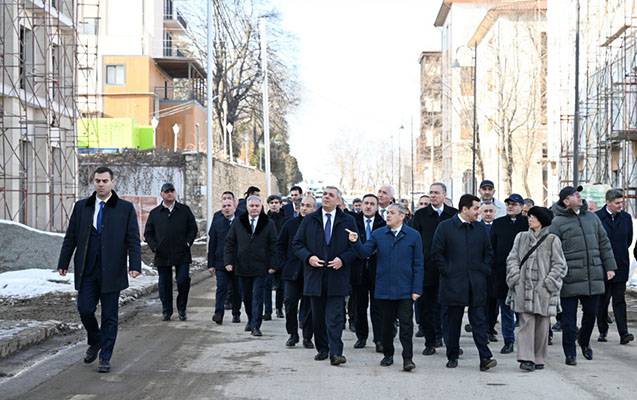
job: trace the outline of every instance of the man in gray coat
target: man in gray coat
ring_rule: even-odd
[[[567,365],[576,365],[576,337],[584,357],[590,361],[593,357],[593,352],[590,346],[590,338],[595,322],[599,299],[605,292],[604,274],[609,281],[613,278],[617,268],[609,239],[599,218],[593,213],[588,211],[587,203],[580,196],[581,186],[576,187],[568,186],[560,191],[559,200],[553,207],[554,218],[550,231],[558,236],[561,240],[569,272],[564,278],[560,295],[562,310],[561,322],[563,333],[562,343]],[[582,305],[583,313],[581,329],[577,335],[577,316],[578,300]]]

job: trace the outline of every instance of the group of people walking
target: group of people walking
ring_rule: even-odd
[[[466,308],[469,322],[464,328],[471,333],[479,355],[479,371],[487,371],[498,365],[488,345],[499,340],[495,328],[499,317],[503,340],[502,355],[516,351],[521,370],[530,371],[544,368],[551,336],[551,316],[558,319],[563,332],[562,343],[566,365],[577,365],[577,346],[586,359],[592,360],[591,336],[597,319],[600,343],[608,340],[608,306],[612,303],[621,345],[635,340],[627,330],[625,291],[629,273],[632,219],[623,209],[624,194],[615,188],[606,192],[606,206],[592,213],[580,195],[582,188],[567,186],[560,191],[558,201],[548,210],[517,194],[510,194],[503,203],[494,198],[494,182],[484,179],[477,195],[465,194],[459,200],[457,209],[450,205],[444,183],[432,183],[429,194],[420,198],[415,214],[394,198],[394,189],[387,184],[357,200],[352,210],[347,208],[340,190],[332,186],[325,187],[320,200],[294,185],[287,205],[276,194],[263,200],[257,187],[250,187],[241,200],[229,191],[222,193],[221,209],[215,213],[208,234],[208,268],[217,280],[213,322],[223,325],[225,309],[231,309],[233,323],[241,323],[241,305],[247,317],[245,331],[256,337],[262,336],[262,322],[272,317],[272,289],[276,290],[275,314],[285,318],[288,337],[285,346],[301,345],[316,350],[315,361],[328,360],[335,366],[346,363],[342,334],[348,318],[356,335],[355,349],[365,349],[370,336],[377,352],[383,355],[379,365],[387,367],[393,364],[395,335],[400,339],[404,372],[416,368],[413,355],[414,317],[418,328],[415,337],[424,337],[423,356],[433,356],[439,347],[446,347],[447,368],[456,368],[463,352],[459,342]],[[98,372],[108,372],[117,330],[117,297],[141,270],[140,241],[136,214],[132,204],[118,198],[113,190],[113,172],[102,166],[93,173],[94,194],[75,204],[57,267],[65,275],[73,255],[78,311],[89,336],[85,362],[90,363],[99,358]],[[180,320],[185,321],[190,280],[191,248],[198,234],[195,218],[188,206],[177,201],[174,185],[167,183],[161,187],[162,202],[150,212],[144,231],[144,238],[155,255],[163,320],[169,321],[173,313],[172,286],[174,268],[177,285],[177,311]],[[98,301],[102,306],[101,325],[94,317]],[[584,310],[580,328],[577,324],[578,305]]]

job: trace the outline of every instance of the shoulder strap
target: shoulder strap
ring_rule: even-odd
[[[530,256],[541,244],[548,236],[548,234],[542,236],[538,241],[526,254],[522,259],[520,265],[520,267],[527,261]]]

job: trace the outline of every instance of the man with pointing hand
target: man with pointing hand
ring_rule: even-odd
[[[345,297],[350,293],[350,284],[351,264],[358,258],[349,243],[347,230],[358,232],[353,218],[337,208],[337,203],[342,194],[338,188],[328,185],[324,190],[321,209],[305,217],[296,234],[292,244],[296,256],[304,262],[304,295],[310,297],[316,349],[318,352],[314,359],[318,361],[327,359],[329,354],[331,364],[335,366],[346,363],[346,359],[343,355],[342,329],[345,322]]]

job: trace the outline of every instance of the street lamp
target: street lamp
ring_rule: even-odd
[[[153,129],[153,147],[156,148],[156,131],[159,123],[159,119],[155,116],[153,116],[151,120],[151,125]]]
[[[476,85],[477,83],[477,43],[474,41],[473,52],[473,74],[472,78],[473,88],[473,122],[472,145],[472,193],[476,195],[476,148],[477,126],[477,117],[476,113],[477,97]],[[462,48],[471,49],[466,46],[461,46],[456,49],[456,58],[450,67],[455,68],[462,68],[458,60],[457,55],[458,51]]]
[[[172,127],[172,128],[174,135],[174,152],[177,152],[177,143],[178,135],[180,131],[180,127],[178,123],[175,123]]]
[[[401,125],[398,132],[398,199],[402,198],[401,197],[401,179],[402,175],[401,148],[401,142],[402,132],[404,129],[404,127],[401,123]]]
[[[230,122],[226,125],[226,129],[228,134],[230,157],[229,155],[229,160],[232,164],[233,160],[233,143],[232,138],[233,126]]]

